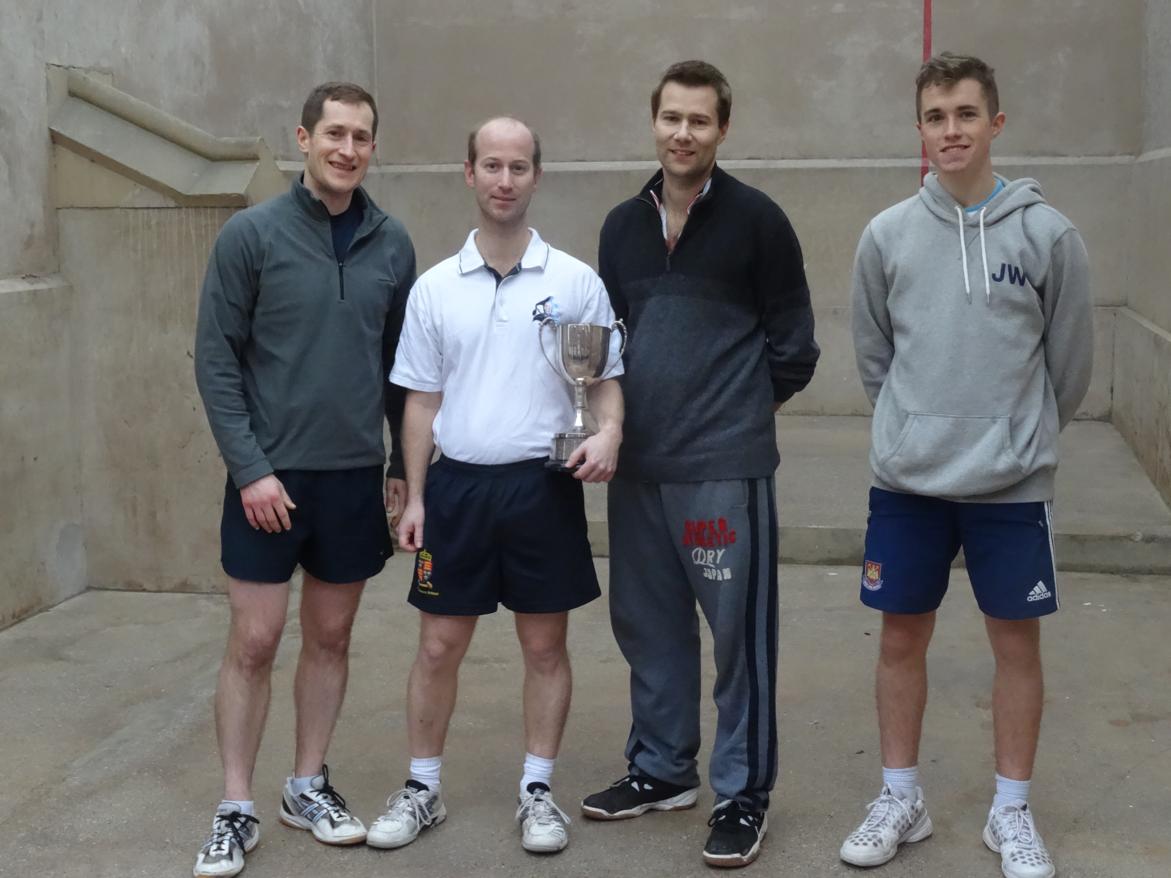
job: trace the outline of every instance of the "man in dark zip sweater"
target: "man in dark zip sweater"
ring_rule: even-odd
[[[328,83],[314,89],[306,101],[297,135],[306,170],[287,193],[234,215],[223,228],[213,248],[200,299],[195,352],[196,379],[214,436],[228,470],[221,530],[222,557],[233,615],[216,697],[217,731],[225,778],[224,795],[194,869],[195,877],[237,875],[259,838],[251,782],[269,699],[271,670],[286,616],[290,578],[298,564],[304,572],[300,612],[302,643],[294,693],[297,719],[295,764],[284,790],[279,819],[329,845],[362,843],[367,831],[330,784],[324,758],[347,684],[349,635],[366,579],[380,572],[392,550],[386,516],[398,517],[406,501],[398,439],[403,395],[388,384],[408,292],[415,279],[415,251],[402,225],[379,209],[360,187],[373,153],[378,114],[372,97],[356,84]],[[384,486],[383,414],[389,419],[395,446]]]
[[[716,801],[703,859],[713,866],[744,866],[756,859],[767,827],[765,816],[776,775],[777,523],[773,476],[779,462],[773,414],[781,404],[808,384],[819,356],[800,246],[786,216],[770,198],[715,167],[716,153],[728,130],[732,94],[720,71],[698,60],[669,67],[652,97],[652,124],[661,170],[635,198],[613,209],[600,232],[599,271],[617,312],[630,329],[623,382],[628,411],[617,475],[609,490],[611,617],[616,638],[631,669],[632,726],[626,749],[629,775],[582,802],[586,817],[616,819],[694,806],[698,789],[700,653],[697,600],[713,633],[717,668],[715,692],[718,720],[710,771]]]

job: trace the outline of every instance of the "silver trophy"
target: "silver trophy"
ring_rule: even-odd
[[[585,388],[595,379],[603,379],[620,361],[626,345],[627,335],[624,323],[619,319],[609,326],[579,323],[559,324],[552,315],[535,315],[538,322],[538,340],[543,354],[555,372],[572,383],[575,414],[572,426],[567,430],[554,434],[548,468],[568,471],[566,462],[583,442],[595,432],[587,423],[588,406]],[[561,368],[550,358],[544,338],[546,326],[554,331]],[[611,335],[614,330],[621,334],[621,345],[615,364],[609,364]]]

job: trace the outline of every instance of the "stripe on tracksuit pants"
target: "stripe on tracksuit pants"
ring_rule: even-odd
[[[632,727],[626,754],[633,771],[685,786],[699,785],[695,755],[699,748],[700,648],[697,601],[712,631],[717,668],[715,692],[718,719],[710,769],[711,781],[718,800],[734,798],[751,807],[765,807],[777,774],[776,685],[778,620],[776,503],[772,478],[660,484],[614,479],[609,492],[611,616],[616,638],[631,669]]]

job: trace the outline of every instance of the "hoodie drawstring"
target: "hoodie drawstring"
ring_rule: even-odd
[[[969,305],[972,301],[967,259],[964,220],[964,213],[961,207],[957,206],[956,210],[959,236],[966,297]],[[985,207],[979,211],[979,236],[986,294],[986,302],[990,303],[990,286],[985,237],[984,221]]]
[[[956,206],[959,237],[961,248],[961,258],[963,270],[966,297],[969,304],[971,303],[971,294],[969,278],[964,230],[963,213],[962,208]]]

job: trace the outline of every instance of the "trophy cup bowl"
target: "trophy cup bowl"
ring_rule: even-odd
[[[563,471],[574,470],[565,463],[583,442],[595,432],[587,425],[586,415],[588,408],[586,389],[591,381],[603,378],[620,361],[625,349],[627,337],[625,326],[620,319],[610,326],[579,323],[559,324],[551,317],[545,317],[538,325],[538,340],[543,354],[555,372],[568,380],[573,385],[575,420],[568,429],[554,434],[548,468]],[[554,330],[561,369],[551,359],[544,343],[544,331],[547,326]],[[609,364],[611,337],[615,330],[621,335],[621,346],[615,364]]]

